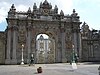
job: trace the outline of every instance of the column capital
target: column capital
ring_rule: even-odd
[[[63,34],[65,32],[65,28],[61,28],[60,30]]]
[[[32,30],[32,26],[30,25],[28,25],[27,28],[28,31]]]
[[[80,29],[72,29],[72,33],[79,33],[80,31]]]
[[[7,25],[7,30],[11,30],[12,28],[13,27],[9,25],[8,27]]]
[[[13,30],[18,30],[18,26],[14,25],[13,28]]]

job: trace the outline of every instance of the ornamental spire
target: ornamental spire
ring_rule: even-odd
[[[37,8],[36,3],[34,3],[33,8],[34,9],[36,10]]]
[[[31,9],[30,6],[27,12],[30,13],[31,13]]]
[[[16,12],[16,9],[13,3],[9,11],[10,12]]]

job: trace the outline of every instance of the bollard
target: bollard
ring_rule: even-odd
[[[42,67],[38,67],[40,68],[37,68],[37,73],[42,73]]]

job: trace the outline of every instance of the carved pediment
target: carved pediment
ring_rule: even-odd
[[[52,5],[50,3],[49,4],[47,0],[45,0],[42,5],[42,3],[41,2],[40,8],[47,9],[52,9]]]

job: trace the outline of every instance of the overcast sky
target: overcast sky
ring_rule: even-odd
[[[76,11],[80,17],[80,21],[83,22],[85,21],[89,26],[91,30],[92,28],[95,29],[100,30],[100,0],[47,0],[53,7],[53,9],[56,4],[58,6],[58,10],[60,11],[63,10],[64,12],[64,14],[72,14],[72,10],[75,9],[76,9]],[[44,0],[0,0],[0,31],[4,31],[5,30],[7,25],[6,22],[6,18],[9,10],[12,4],[15,4],[16,10],[19,11],[27,11],[30,6],[32,10],[32,8],[34,3],[38,4],[37,5],[38,8],[40,3],[40,2],[44,2]]]

